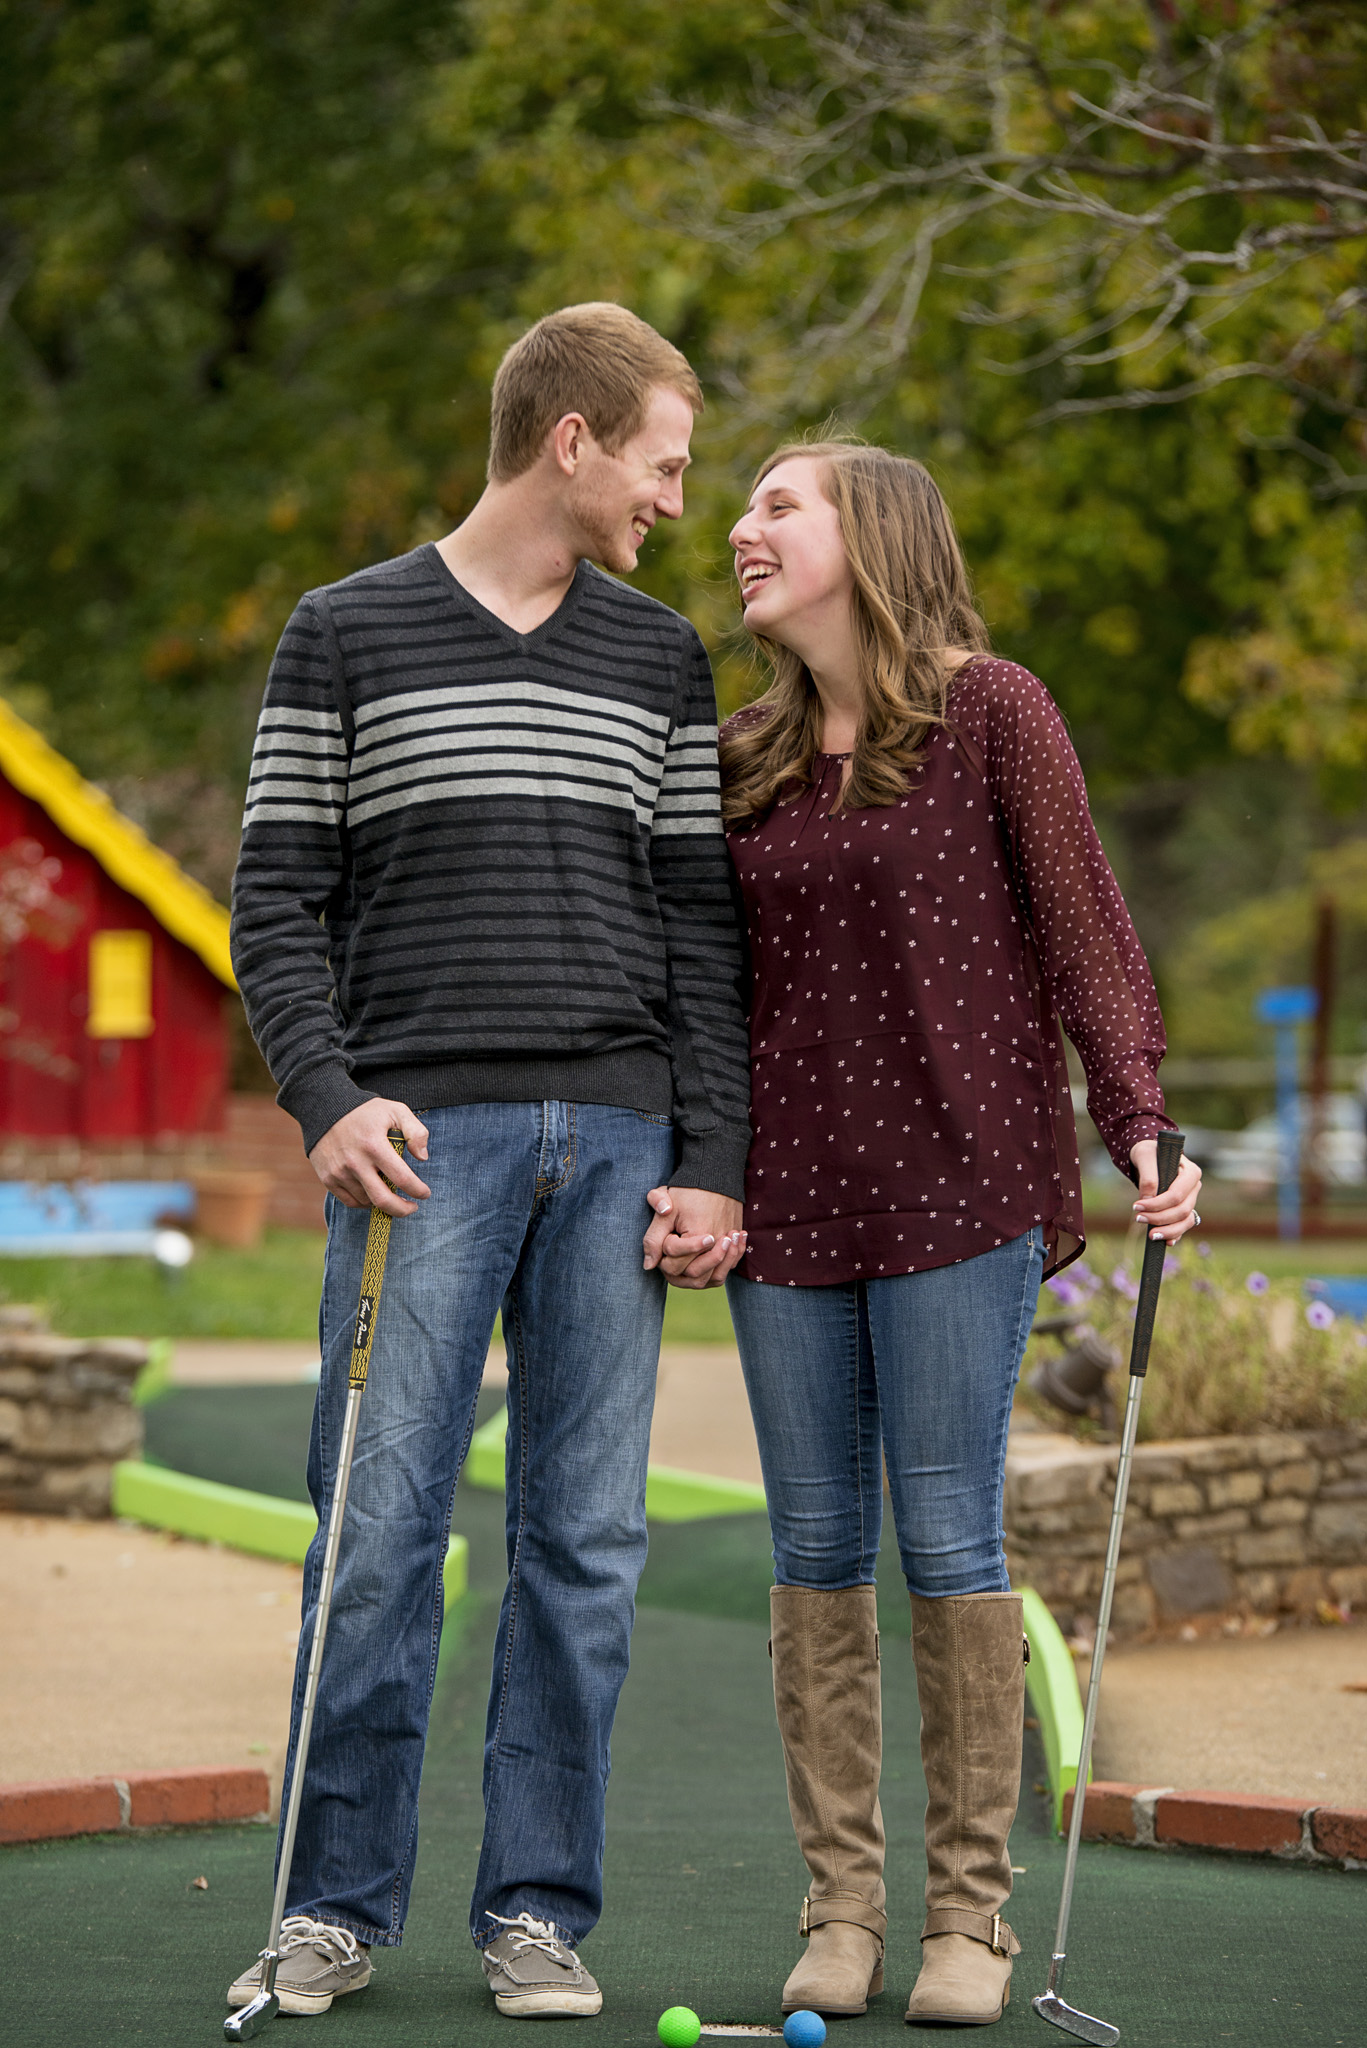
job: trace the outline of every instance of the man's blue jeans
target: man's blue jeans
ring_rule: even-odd
[[[911,1592],[927,1599],[1010,1589],[1002,1543],[1002,1499],[1007,1432],[1015,1383],[1038,1296],[1043,1264],[1043,1234],[1037,1226],[1018,1239],[956,1265],[865,1282],[796,1288],[729,1279],[728,1293],[755,1424],[771,1520],[777,1583],[829,1591],[873,1582],[881,1535],[884,1461],[904,1573]]]
[[[418,1110],[430,1132],[430,1160],[414,1164],[433,1192],[412,1217],[394,1223],[347,1504],[287,1908],[348,1928],[364,1943],[399,1943],[416,1856],[418,1792],[442,1619],[442,1573],[457,1475],[466,1454],[492,1326],[501,1306],[508,1352],[507,1583],[498,1629],[484,1759],[485,1826],[470,1925],[481,1945],[502,1930],[486,1915],[530,1911],[576,1943],[599,1918],[610,1729],[627,1667],[636,1587],[647,1549],[643,1495],[666,1282],[641,1264],[649,1188],[668,1181],[675,1157],[670,1121],[627,1109],[551,1101]],[[328,1201],[329,1233],[320,1324],[322,1371],[307,1473],[321,1528],[307,1557],[289,1753],[292,1766],[341,1429],[369,1213]]]

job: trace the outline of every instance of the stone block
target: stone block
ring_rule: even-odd
[[[1350,1858],[1359,1863],[1367,1861],[1367,1810],[1320,1807],[1313,1815],[1311,1824],[1314,1846],[1320,1853],[1340,1861]],[[1090,1799],[1084,1810],[1084,1828],[1090,1811]]]
[[[1118,1584],[1115,1591],[1113,1609],[1113,1625],[1119,1634],[1137,1634],[1155,1626],[1158,1614],[1157,1601],[1152,1588],[1146,1581],[1140,1580],[1130,1584]]]
[[[1358,1476],[1367,1476],[1367,1449],[1347,1453],[1341,1460],[1345,1472]]]
[[[1299,1848],[1302,1840],[1302,1818],[1307,1801],[1237,1793],[1196,1791],[1167,1793],[1156,1802],[1155,1833],[1157,1841],[1253,1853],[1290,1853]]]
[[[1347,1563],[1357,1562],[1367,1558],[1367,1500],[1323,1503],[1315,1506],[1310,1519],[1310,1536],[1317,1548],[1330,1559]]]
[[[1266,1490],[1269,1496],[1297,1495],[1308,1496],[1314,1494],[1320,1478],[1320,1467],[1310,1460],[1295,1460],[1276,1467],[1267,1476]]]
[[[100,1401],[84,1408],[55,1409],[38,1400],[24,1404],[22,1426],[13,1439],[17,1452],[44,1460],[67,1462],[97,1458],[116,1459],[132,1455],[141,1444],[143,1427],[140,1413],[126,1402]]]
[[[15,1399],[0,1397],[0,1443],[7,1445],[13,1444],[24,1434],[25,1406]]]
[[[1236,1564],[1245,1568],[1268,1566],[1298,1567],[1307,1562],[1305,1532],[1300,1529],[1269,1529],[1249,1532],[1235,1539],[1234,1554]]]
[[[1311,1567],[1292,1571],[1284,1577],[1281,1588],[1280,1603],[1282,1609],[1303,1616],[1310,1616],[1315,1613],[1319,1602],[1325,1597],[1326,1581],[1322,1570]]]
[[[1132,1466],[1132,1487],[1142,1488],[1151,1482],[1180,1481],[1186,1477],[1186,1467],[1183,1457],[1169,1446],[1155,1445],[1140,1445],[1135,1450]]]
[[[1218,1474],[1252,1466],[1257,1461],[1256,1439],[1232,1437],[1193,1440],[1184,1450],[1184,1460],[1189,1474]]]
[[[1287,1496],[1281,1498],[1265,1501],[1255,1510],[1255,1519],[1261,1527],[1277,1527],[1294,1526],[1305,1521],[1310,1513],[1310,1503],[1302,1497]]]
[[[1264,1475],[1258,1470],[1242,1469],[1211,1476],[1207,1482],[1206,1492],[1210,1507],[1215,1510],[1252,1505],[1264,1497]]]
[[[1280,1609],[1281,1576],[1273,1571],[1262,1570],[1241,1573],[1236,1576],[1240,1594],[1254,1611],[1260,1613],[1275,1613]]]
[[[1231,1508],[1218,1513],[1179,1518],[1173,1525],[1175,1535],[1185,1543],[1237,1534],[1250,1526],[1251,1518],[1249,1510],[1241,1508]]]
[[[1186,1549],[1158,1554],[1149,1560],[1149,1576],[1158,1607],[1166,1615],[1173,1617],[1220,1610],[1230,1606],[1235,1596],[1235,1586],[1228,1568],[1214,1550],[1207,1546],[1194,1546]]]
[[[1346,1477],[1336,1480],[1328,1480],[1322,1483],[1319,1489],[1319,1497],[1324,1500],[1351,1500],[1367,1498],[1367,1479],[1356,1477]]]
[[[1344,1459],[1353,1455],[1363,1447],[1364,1440],[1362,1432],[1349,1429],[1328,1429],[1306,1433],[1305,1441],[1306,1447],[1314,1456],[1323,1459]]]
[[[1333,1600],[1347,1603],[1356,1608],[1367,1607],[1367,1566],[1352,1566],[1333,1569],[1326,1575]]]
[[[1280,1432],[1275,1434],[1266,1434],[1253,1440],[1256,1447],[1257,1463],[1266,1468],[1275,1467],[1304,1459],[1306,1445],[1303,1437],[1293,1432]]]
[[[1150,1490],[1146,1509],[1150,1515],[1156,1517],[1199,1514],[1204,1509],[1205,1501],[1200,1488],[1188,1479],[1175,1482],[1156,1483]]]
[[[129,1772],[126,1781],[130,1802],[130,1822],[133,1827],[198,1825],[227,1821],[265,1819],[271,1806],[268,1776],[261,1768],[238,1768],[191,1768],[152,1772]]]
[[[1009,1460],[1007,1491],[1012,1511],[1036,1511],[1040,1509],[1069,1506],[1095,1498],[1098,1492],[1104,1490],[1106,1476],[1104,1462],[1097,1454],[1071,1454],[1039,1465],[1018,1465]]]

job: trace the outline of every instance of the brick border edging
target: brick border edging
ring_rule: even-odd
[[[21,1844],[88,1834],[245,1821],[267,1821],[270,1817],[270,1788],[267,1773],[258,1767],[239,1767],[130,1772],[125,1775],[0,1784],[0,1844]]]
[[[1082,1831],[1084,1839],[1144,1848],[1190,1847],[1218,1851],[1272,1856],[1280,1860],[1337,1865],[1349,1870],[1367,1869],[1367,1809],[1338,1808],[1291,1798],[1218,1791],[1181,1791],[1120,1782],[1094,1781],[1087,1788]],[[1073,1790],[1064,1795],[1062,1824],[1065,1831],[1071,1818]]]

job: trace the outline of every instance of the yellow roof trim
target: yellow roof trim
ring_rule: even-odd
[[[226,987],[236,988],[229,951],[229,915],[226,909],[115,807],[108,797],[89,782],[11,707],[0,698],[0,771],[21,793],[35,800],[70,839],[90,852],[113,881],[141,902],[167,931],[191,949]]]

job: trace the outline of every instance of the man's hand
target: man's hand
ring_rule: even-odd
[[[430,1190],[395,1152],[387,1136],[391,1128],[402,1130],[408,1150],[419,1159],[427,1160],[428,1130],[403,1103],[377,1098],[364,1103],[337,1121],[316,1144],[308,1157],[322,1184],[348,1208],[380,1208],[396,1218],[413,1214],[418,1201],[430,1196]]]
[[[694,1289],[720,1286],[746,1250],[746,1234],[741,1227],[743,1211],[739,1201],[707,1191],[685,1188],[656,1187],[646,1196],[656,1215],[644,1238],[644,1266],[647,1271],[660,1267],[671,1284]]]
[[[1133,1206],[1135,1216],[1145,1227],[1147,1236],[1161,1237],[1170,1245],[1176,1244],[1185,1233],[1200,1221],[1195,1208],[1202,1184],[1201,1169],[1183,1155],[1178,1172],[1168,1189],[1160,1194],[1158,1190],[1157,1142],[1150,1138],[1132,1146],[1130,1156],[1138,1174],[1139,1197]]]

